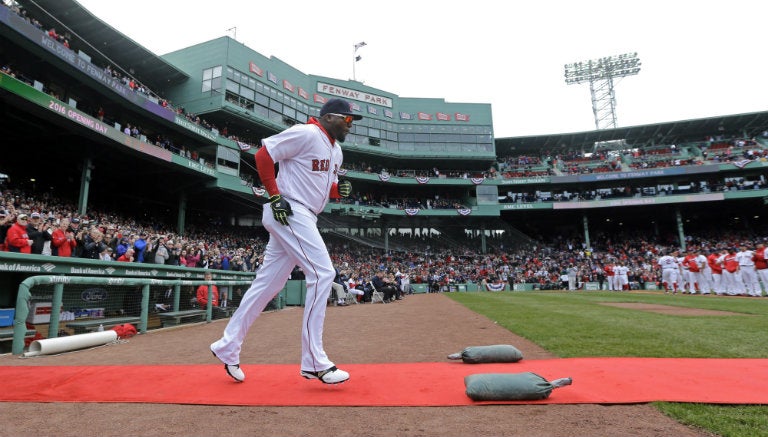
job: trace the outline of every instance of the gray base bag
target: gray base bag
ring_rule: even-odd
[[[465,363],[469,364],[490,363],[500,363],[517,362],[523,359],[522,352],[513,346],[501,344],[499,345],[477,346],[467,347],[461,352],[448,355],[448,359],[456,360],[461,359]]]
[[[475,401],[504,401],[527,400],[539,400],[548,398],[553,389],[572,384],[572,378],[560,378],[550,382],[541,376],[531,372],[524,373],[482,374],[473,374],[465,377],[466,395]]]

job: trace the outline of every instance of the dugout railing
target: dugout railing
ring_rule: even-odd
[[[78,312],[69,325],[73,327],[90,327],[94,329],[100,325],[105,327],[136,321],[139,333],[147,333],[150,316],[159,295],[166,296],[166,292],[170,291],[168,311],[162,313],[180,315],[197,313],[201,316],[199,320],[209,322],[213,320],[216,309],[212,306],[213,286],[222,287],[247,287],[251,280],[217,281],[171,279],[120,278],[109,277],[51,276],[32,276],[19,283],[13,326],[12,354],[17,355],[24,351],[28,322],[34,325],[47,325],[47,338],[56,338],[69,320],[69,315]],[[182,287],[194,288],[201,285],[208,285],[208,302],[206,308],[188,309],[192,302],[183,302]],[[285,289],[276,298],[275,306],[279,309],[283,307],[285,300]],[[82,308],[71,308],[73,301],[85,302]],[[134,306],[135,311],[125,311],[126,301]],[[110,295],[120,295],[120,300],[110,302]],[[132,302],[126,295],[140,298],[140,302]]]

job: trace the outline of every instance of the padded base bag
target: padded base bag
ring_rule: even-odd
[[[466,395],[475,401],[504,401],[527,400],[539,400],[548,398],[554,388],[572,384],[572,378],[562,378],[549,382],[544,378],[532,372],[523,373],[483,374],[473,374],[465,377]]]
[[[449,355],[447,359],[462,359],[464,363],[470,364],[487,363],[500,363],[517,362],[523,359],[522,352],[513,346],[501,344],[502,345],[476,346],[466,347],[462,352]]]

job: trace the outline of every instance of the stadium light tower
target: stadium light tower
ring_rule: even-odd
[[[616,103],[613,79],[638,74],[640,70],[641,63],[636,52],[612,56],[581,62],[577,62],[565,65],[565,81],[567,85],[589,82],[596,130],[617,128],[616,110],[615,112]]]

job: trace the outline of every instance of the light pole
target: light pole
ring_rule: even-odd
[[[356,63],[362,59],[361,55],[357,55],[357,51],[362,47],[367,45],[366,42],[360,42],[356,44],[354,44],[353,57],[353,80],[356,80]]]
[[[616,110],[615,112],[616,103],[613,79],[615,78],[638,74],[640,70],[641,63],[636,52],[600,58],[583,62],[578,62],[565,65],[565,84],[579,84],[589,81],[596,130],[617,128]]]

